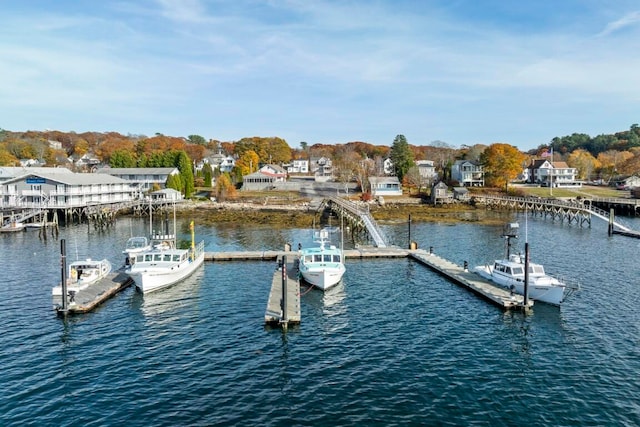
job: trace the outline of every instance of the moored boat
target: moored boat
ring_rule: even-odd
[[[344,255],[342,249],[328,243],[329,241],[329,230],[324,229],[314,232],[314,242],[319,243],[318,247],[305,248],[300,250],[299,263],[299,271],[303,279],[308,283],[322,290],[326,290],[338,284],[341,280],[346,270],[344,263]]]
[[[510,253],[511,239],[517,238],[516,231],[518,227],[517,223],[508,224],[507,229],[503,235],[506,240],[506,255],[504,259],[495,260],[492,264],[481,265],[473,268],[473,272],[494,283],[521,295],[525,295],[525,279],[527,286],[527,294],[530,299],[558,306],[569,296],[574,292],[579,289],[579,285],[553,276],[546,273],[542,265],[528,261],[523,255]]]
[[[86,259],[75,261],[69,264],[67,276],[67,292],[83,290],[107,276],[112,271],[112,265],[107,259],[99,260]],[[62,296],[62,285],[60,284],[52,289],[53,298]]]
[[[136,254],[151,250],[152,246],[147,237],[141,236],[135,236],[129,238],[126,243],[123,252],[125,256],[125,266],[129,266],[131,264],[130,259],[136,255]]]
[[[204,240],[195,246],[194,233],[194,225],[192,221],[190,225],[192,237],[191,247],[187,249],[180,249],[175,246],[175,234],[153,235],[151,248],[131,256],[129,265],[125,272],[134,280],[137,289],[144,294],[160,290],[176,284],[192,274],[204,261]]]
[[[7,224],[1,227],[0,228],[0,232],[7,233],[23,231],[25,230],[25,224],[21,222],[17,221],[12,221]]]

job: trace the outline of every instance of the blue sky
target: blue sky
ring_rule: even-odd
[[[187,136],[193,134],[229,142],[251,136],[280,136],[295,148],[300,142],[334,144],[359,141],[390,146],[398,133],[417,146],[441,140],[453,146],[503,142],[527,150],[549,142],[553,137],[582,132],[594,136],[628,129],[631,124],[640,122],[640,5],[637,1],[559,0],[548,1],[476,0],[105,0],[0,1],[0,127],[8,130],[115,131],[125,134]]]

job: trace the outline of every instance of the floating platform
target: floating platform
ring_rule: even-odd
[[[274,261],[283,256],[290,256],[294,258],[298,257],[298,251],[279,251],[267,250],[265,251],[233,251],[211,252],[205,253],[205,261],[247,261],[251,260],[260,261]],[[344,250],[345,259],[368,258],[405,258],[409,255],[409,250],[393,247],[378,248],[374,247],[363,247],[354,249]]]
[[[482,297],[488,301],[506,310],[525,310],[533,307],[533,300],[529,300],[527,306],[525,307],[523,295],[513,294],[508,290],[494,284],[478,275],[467,270],[460,266],[429,252],[421,250],[410,251],[409,256],[454,282],[466,288]]]
[[[59,314],[74,314],[85,313],[89,312],[105,301],[132,284],[133,280],[126,274],[122,271],[117,271],[109,274],[104,278],[85,289],[76,292],[72,301],[68,301],[68,308],[66,313],[62,309],[62,302],[61,297],[54,297],[53,303],[56,310]]]
[[[285,329],[291,324],[299,324],[301,319],[300,298],[300,291],[297,253],[287,252],[292,256],[288,258],[284,266],[285,270],[283,275],[282,264],[282,256],[278,260],[278,266],[273,274],[272,283],[265,315],[265,323],[268,325],[279,326]],[[283,310],[283,287],[286,283],[286,310]]]

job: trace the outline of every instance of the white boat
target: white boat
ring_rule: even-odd
[[[476,266],[473,272],[490,281],[521,295],[525,294],[525,269],[528,269],[527,291],[529,299],[559,306],[571,294],[579,289],[579,285],[562,280],[545,273],[544,267],[540,264],[525,261],[525,257],[518,254],[510,254],[510,239],[518,237],[515,233],[518,224],[509,224],[509,231],[503,234],[506,240],[506,255],[504,259],[496,260],[491,264]]]
[[[130,264],[125,271],[134,281],[136,286],[143,294],[164,289],[181,281],[192,274],[204,261],[204,240],[196,246],[194,240],[194,229],[193,222],[190,223],[192,242],[190,249],[178,249],[175,244],[175,234],[152,235],[152,247],[145,251],[137,253],[130,257]]]
[[[112,265],[107,259],[99,260],[86,259],[75,261],[69,264],[67,276],[67,292],[74,291],[76,292],[87,288],[107,276],[112,271]],[[60,284],[52,289],[52,295],[55,297],[62,297],[62,285]]]
[[[129,238],[126,243],[123,252],[125,256],[125,266],[130,266],[130,258],[135,255],[152,249],[152,246],[147,237],[141,236],[135,236]]]
[[[308,283],[322,290],[326,290],[338,284],[341,280],[346,270],[344,263],[344,257],[342,249],[336,247],[336,246],[328,244],[329,240],[329,230],[323,229],[314,232],[314,242],[319,243],[319,247],[306,248],[300,250],[299,263],[299,271],[303,279]]]
[[[3,226],[0,228],[0,232],[6,233],[7,232],[15,232],[24,231],[25,229],[25,224],[21,222],[17,221],[12,221],[7,224],[7,225]]]

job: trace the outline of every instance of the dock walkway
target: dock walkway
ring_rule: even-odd
[[[282,269],[282,257],[279,258],[278,267],[273,274],[271,289],[265,314],[265,323],[269,325],[281,326],[286,329],[289,324],[299,324],[301,319],[300,298],[300,287],[298,277],[297,259],[294,256],[290,256],[285,264],[286,284],[286,310],[283,310],[284,295],[283,292],[283,285],[285,282]]]
[[[467,270],[460,266],[438,256],[423,250],[416,250],[410,252],[409,256],[414,259],[442,275],[479,295],[485,299],[506,310],[511,309],[522,310],[533,306],[533,301],[529,299],[527,308],[524,305],[524,296],[515,294],[484,279],[478,275]]]
[[[132,279],[122,271],[117,271],[111,273],[104,278],[85,289],[74,293],[73,301],[69,301],[67,313],[73,314],[86,313],[92,310],[111,297],[129,286],[133,283]],[[54,305],[58,314],[66,314],[62,309],[62,298],[54,297]]]

